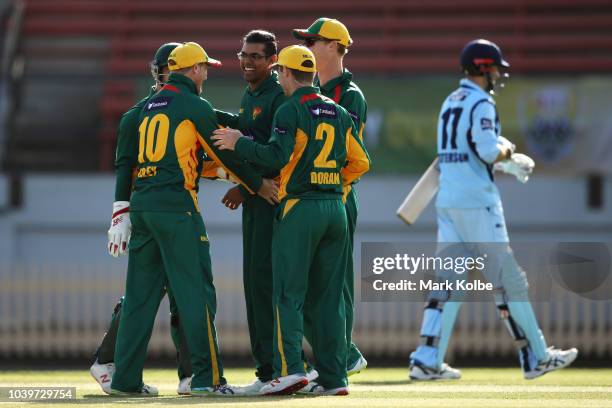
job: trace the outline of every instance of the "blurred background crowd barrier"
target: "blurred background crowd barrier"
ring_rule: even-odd
[[[526,186],[502,175],[499,179],[511,241],[557,241],[612,242],[612,78],[612,2],[608,0],[510,0],[499,3],[485,0],[410,0],[289,2],[277,0],[230,0],[221,2],[142,0],[27,0],[0,0],[0,317],[0,356],[13,359],[25,356],[60,358],[88,356],[99,342],[124,284],[126,259],[113,259],[104,251],[113,195],[113,160],[118,117],[146,93],[151,83],[148,64],[158,46],[169,41],[199,41],[211,56],[223,61],[223,69],[211,71],[204,93],[215,107],[237,112],[244,85],[236,56],[243,34],[256,27],[276,32],[281,47],[295,42],[290,35],[291,28],[304,28],[320,16],[336,17],[347,25],[355,42],[344,61],[368,98],[367,144],[374,166],[358,187],[361,203],[357,241],[435,241],[435,214],[431,207],[415,225],[407,228],[395,216],[396,208],[435,155],[435,130],[438,108],[459,80],[458,55],[464,43],[479,36],[499,43],[512,66],[510,79],[497,98],[504,134],[537,161],[535,174]],[[226,209],[219,202],[229,184],[202,181],[200,195],[203,216],[209,232],[219,306],[218,323],[222,352],[229,356],[249,354],[242,287],[240,214]],[[594,301],[561,291],[551,301],[534,304],[548,340],[556,346],[578,346],[585,355],[595,360],[612,356],[612,302]],[[422,303],[357,303],[356,340],[367,356],[383,358],[406,354],[417,345]],[[464,305],[451,346],[451,355],[514,355],[514,350],[492,302]],[[161,306],[150,350],[161,357],[173,355],[166,302]]]

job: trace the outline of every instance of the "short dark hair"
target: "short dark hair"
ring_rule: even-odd
[[[274,34],[270,32],[263,30],[253,30],[247,33],[243,38],[243,43],[257,43],[264,44],[264,52],[267,58],[277,54],[277,49],[278,43],[276,38]]]
[[[291,73],[291,74],[297,82],[304,83],[308,83],[312,84],[313,81],[315,76],[315,72],[307,72],[289,68],[287,68]]]

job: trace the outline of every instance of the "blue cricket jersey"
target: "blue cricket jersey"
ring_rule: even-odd
[[[481,208],[501,203],[499,192],[494,182],[493,163],[499,154],[498,139],[501,129],[499,118],[493,98],[475,83],[467,79],[462,79],[459,88],[449,95],[443,103],[439,116],[437,132],[437,147],[440,170],[439,185],[436,206],[442,208]]]

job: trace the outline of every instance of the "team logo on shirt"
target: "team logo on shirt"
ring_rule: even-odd
[[[481,121],[481,129],[484,130],[493,130],[494,128],[493,121],[490,119],[486,118],[482,118]]]
[[[261,114],[262,110],[262,108],[260,107],[254,107],[252,113],[252,118],[254,121],[257,117],[257,116]]]
[[[334,105],[322,104],[318,104],[310,107],[310,112],[313,117],[316,118],[322,117],[335,119],[337,116],[336,109]]]

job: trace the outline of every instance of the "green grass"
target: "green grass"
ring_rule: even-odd
[[[99,407],[126,407],[135,404],[145,404],[153,406],[188,405],[207,403],[218,403],[225,407],[259,406],[324,407],[418,407],[459,407],[463,408],[480,407],[526,407],[530,408],[547,407],[612,407],[612,369],[570,369],[550,374],[532,381],[524,381],[518,369],[463,369],[463,380],[455,382],[440,382],[418,383],[407,380],[407,368],[369,369],[351,378],[350,397],[313,397],[309,396],[279,397],[244,397],[212,398],[178,397],[176,393],[176,372],[168,369],[145,370],[145,381],[160,388],[160,398],[133,398],[105,396],[86,370],[50,371],[0,371],[0,387],[15,386],[72,386],[77,388],[77,400],[70,403],[35,403],[35,406],[49,406],[56,407],[73,405]],[[226,376],[231,384],[245,384],[251,382],[254,369],[226,369]],[[0,402],[0,406],[16,406],[15,402]]]

